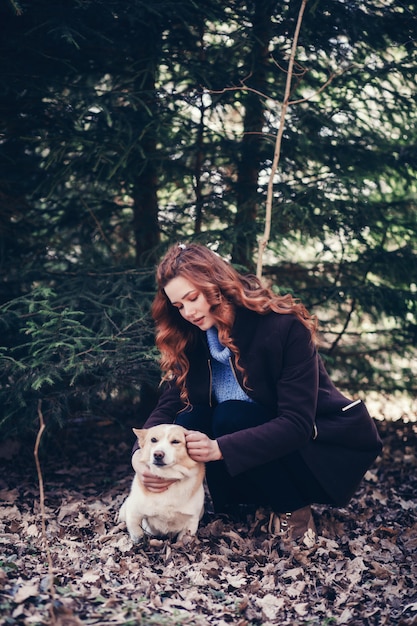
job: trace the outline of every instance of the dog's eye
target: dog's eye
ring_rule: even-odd
[[[158,439],[156,437],[152,437],[151,439],[151,443],[157,443]]]
[[[179,444],[181,443],[180,440],[174,440],[170,443],[175,444]]]

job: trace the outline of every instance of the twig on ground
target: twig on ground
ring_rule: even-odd
[[[47,556],[48,570],[48,590],[50,597],[50,608],[51,624],[56,625],[56,619],[53,606],[55,596],[54,579],[53,564],[51,552],[46,533],[46,522],[45,499],[45,495],[43,477],[39,457],[39,448],[42,435],[45,429],[45,424],[42,412],[42,401],[38,400],[38,406],[39,428],[35,442],[34,455],[37,472],[39,487],[39,497],[41,520],[41,535],[43,547]]]

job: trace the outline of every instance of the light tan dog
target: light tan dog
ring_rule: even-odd
[[[128,531],[133,542],[138,542],[145,533],[155,536],[176,536],[179,540],[186,534],[195,535],[204,510],[204,490],[203,483],[205,472],[205,465],[190,458],[186,449],[185,429],[181,426],[173,424],[163,424],[147,429],[132,429],[138,439],[140,450],[135,454],[140,454],[140,461],[144,468],[163,478],[176,480],[165,492],[154,493],[146,489],[136,474],[133,480],[130,493],[120,509],[118,520],[126,522]]]

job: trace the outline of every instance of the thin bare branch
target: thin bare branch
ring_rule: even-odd
[[[295,100],[288,100],[288,106],[299,104],[311,101],[316,96],[323,92],[334,80],[342,75],[356,65],[352,63],[348,66],[337,72],[332,72],[326,81],[316,90],[311,95]],[[241,80],[239,85],[234,85],[230,87],[226,87],[219,90],[207,90],[207,93],[212,94],[221,94],[232,91],[244,91],[253,93],[266,100],[273,100],[270,95],[253,88],[246,85],[245,81],[250,78],[250,74],[247,78]],[[288,74],[288,72],[277,63],[274,61],[275,65],[283,72]],[[296,75],[299,79],[306,74],[307,70],[302,70],[304,71]],[[293,76],[295,75],[293,71]]]
[[[260,279],[262,275],[263,259],[263,255],[269,240],[271,227],[273,193],[274,181],[280,158],[281,148],[285,119],[289,103],[289,99],[293,74],[293,70],[301,25],[307,1],[308,0],[302,0],[299,12],[291,49],[283,103],[281,110],[279,127],[276,139],[274,155],[271,171],[268,183],[266,206],[266,212],[264,233],[259,242],[257,268],[257,275]]]
[[[331,74],[325,83],[308,97],[305,97],[298,100],[289,101],[289,105],[293,105],[302,103],[310,101],[316,96],[324,91],[328,85],[332,83],[334,79],[339,77],[351,67],[351,66],[345,68],[339,72],[335,72]]]

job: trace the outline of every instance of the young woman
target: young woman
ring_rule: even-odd
[[[257,277],[241,275],[217,254],[198,244],[172,246],[157,269],[158,288],[152,311],[156,326],[156,344],[160,351],[164,385],[158,404],[145,423],[145,428],[162,423],[176,422],[188,428],[187,445],[191,458],[206,463],[207,481],[215,511],[224,512],[232,505],[242,503],[269,507],[273,513],[270,528],[277,532],[288,532],[294,540],[303,538],[306,531],[316,532],[310,506],[314,502],[344,507],[354,493],[364,473],[381,450],[381,440],[363,402],[345,397],[332,383],[316,350],[316,321],[301,304],[289,295],[279,296],[262,286]],[[141,480],[148,489],[155,492],[166,490],[170,484],[142,471]],[[137,456],[134,452],[131,464],[139,474]]]

